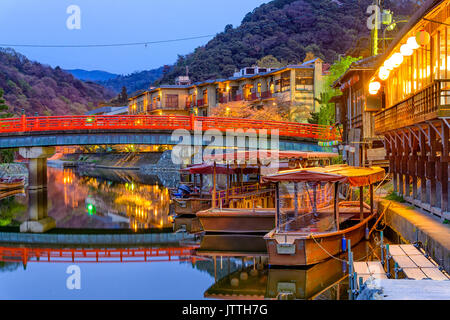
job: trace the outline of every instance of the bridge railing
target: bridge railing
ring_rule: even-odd
[[[273,130],[278,130],[280,136],[285,136],[307,138],[322,140],[340,140],[340,137],[335,127],[303,123],[246,119],[169,115],[123,115],[105,116],[101,115],[91,116],[82,116],[64,116],[32,117],[10,118],[0,119],[0,133],[55,131],[66,130],[119,130],[126,129],[169,130],[184,129],[193,131],[195,123],[201,124],[202,131],[214,129],[224,132],[228,130],[246,130],[250,129],[259,130],[263,129],[268,130],[268,134],[274,134]]]
[[[195,255],[195,251],[198,247],[194,246],[192,247],[168,248],[135,248],[103,249],[74,249],[38,248],[16,247],[0,247],[0,261],[7,262],[21,262],[25,264],[28,262],[33,262],[84,263],[109,263],[118,262],[122,263],[127,262],[152,262],[175,261],[188,261],[194,259],[202,259]]]

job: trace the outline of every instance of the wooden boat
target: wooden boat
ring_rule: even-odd
[[[213,197],[212,208],[197,212],[197,216],[202,224],[203,228],[206,232],[223,233],[267,233],[275,227],[275,189],[266,183],[259,183],[255,189],[242,189],[237,192],[230,194],[213,190]],[[336,156],[336,154],[314,152],[280,151],[276,153],[280,160],[288,161],[303,165],[308,165],[308,163],[316,163],[320,158],[325,162],[329,162],[331,158]],[[212,156],[207,160],[218,161],[229,161],[229,159],[241,159],[243,167],[246,167],[251,160],[260,163],[271,159],[273,155],[267,152],[263,155],[257,153],[247,152],[240,156],[238,151],[234,157],[227,155]],[[319,206],[326,205],[328,197],[326,196],[330,190],[320,189]],[[305,194],[303,201],[309,205],[310,201]],[[281,168],[286,168],[290,165],[289,162],[284,162]],[[310,162],[301,160],[298,159],[310,159]],[[259,177],[263,177],[262,172]]]
[[[316,264],[342,252],[342,245],[343,239],[350,240],[353,246],[364,238],[369,221],[376,215],[373,209],[373,184],[384,179],[385,171],[381,168],[362,168],[340,165],[323,168],[310,168],[283,172],[271,176],[263,177],[264,180],[275,184],[277,197],[276,227],[265,236],[266,243],[269,256],[269,264],[284,266],[303,266]],[[318,209],[314,205],[312,211],[302,212],[297,212],[293,218],[286,213],[280,202],[280,183],[306,184],[313,187],[313,194],[318,183],[327,183],[334,184],[334,205]],[[364,203],[361,197],[359,202],[348,201],[339,203],[338,195],[339,183],[344,183],[354,187],[359,187],[361,196],[364,186],[370,186],[370,206]]]
[[[189,217],[181,216],[179,217],[175,217],[173,223],[173,228],[174,232],[180,231],[184,231],[190,233],[198,233],[202,231],[203,231],[201,224],[198,218],[196,217]]]
[[[0,200],[12,196],[19,194],[25,194],[25,190],[22,188],[16,188],[18,189],[4,190],[0,191]]]
[[[245,190],[253,190],[256,186],[256,182],[250,183],[243,183],[243,174],[258,174],[258,168],[256,167],[246,168],[242,170],[223,165],[218,165],[210,163],[205,163],[200,165],[194,165],[181,170],[181,174],[188,174],[192,176],[194,181],[191,183],[184,184],[183,187],[191,189],[190,193],[186,192],[184,197],[172,192],[171,199],[174,206],[174,212],[178,217],[185,216],[195,216],[197,212],[208,209],[212,206],[213,199],[210,191],[206,192],[204,189],[204,177],[208,175],[212,175],[214,179],[214,184],[216,184],[217,175],[226,175],[227,179],[227,188],[224,190],[220,190],[216,191],[216,195],[235,194],[242,192]],[[233,178],[236,182],[232,184]]]
[[[299,299],[303,300],[315,299],[322,295],[327,296],[327,300],[341,300],[341,298],[347,299],[348,280],[347,265],[346,263],[336,259],[329,259],[325,261],[311,266],[299,268],[282,268],[284,267],[269,268],[267,286],[266,299]],[[359,243],[352,251],[356,260],[363,258],[369,258],[371,257],[367,254],[373,250],[368,243]],[[338,258],[345,260],[347,255],[343,252]],[[333,287],[336,290],[328,290]]]
[[[228,247],[231,239],[244,241],[257,236],[247,235],[212,235],[205,243],[203,238],[200,248],[196,250],[197,255],[207,255],[210,251],[210,256],[218,258],[214,266],[215,283],[209,287],[204,294],[204,298],[221,299],[248,300],[267,299],[278,299],[295,300],[317,299],[321,296],[327,296],[327,299],[336,300],[347,299],[348,280],[347,265],[336,259],[330,259],[315,265],[302,268],[268,268],[266,255],[256,255],[255,249],[230,251]],[[243,258],[250,264],[253,259],[253,264],[234,271],[229,270],[230,261],[228,257],[234,258],[238,257]],[[361,243],[353,250],[355,259],[365,258],[372,249],[365,243]],[[219,276],[222,271],[227,272],[225,276]],[[338,258],[345,259],[345,253]],[[228,244],[222,246],[222,241]],[[202,254],[198,253],[202,248]],[[209,248],[210,243],[213,247]]]
[[[254,257],[267,257],[267,251],[265,241],[262,235],[238,234],[205,234],[202,238],[200,246],[196,251],[196,255],[200,256],[215,257],[245,257],[249,256]]]
[[[17,178],[13,179],[0,179],[0,191],[7,190],[19,189],[24,187],[24,179],[20,178]]]

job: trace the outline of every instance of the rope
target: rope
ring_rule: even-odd
[[[344,260],[336,257],[331,254],[324,248],[319,244],[313,236],[311,232],[310,236],[319,247],[328,255],[332,258],[339,261],[343,262],[347,262],[347,260]]]
[[[319,242],[317,242],[317,241],[311,233],[310,236],[319,247],[330,257],[334,259],[339,261],[348,263],[348,261],[346,260],[341,259],[334,256],[328,252],[325,248],[321,246]],[[364,260],[370,256],[370,255],[374,253],[376,249],[372,249],[367,255],[362,258],[358,259],[359,260],[354,260],[354,262],[359,262]]]

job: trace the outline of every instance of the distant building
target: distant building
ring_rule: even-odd
[[[208,116],[215,107],[232,102],[245,102],[257,106],[268,104],[286,104],[292,107],[299,107],[303,109],[306,116],[301,120],[306,121],[310,112],[318,112],[320,105],[316,100],[323,88],[323,73],[322,68],[323,60],[316,58],[298,65],[290,65],[277,69],[253,67],[243,68],[232,77],[227,79],[218,79],[190,84],[165,85],[137,94],[129,99],[129,114],[181,114],[185,115],[194,114],[200,116]]]

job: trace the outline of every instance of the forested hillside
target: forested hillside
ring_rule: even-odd
[[[162,78],[158,83],[173,83],[175,77],[185,73],[185,66],[189,67],[191,77],[195,82],[215,78],[230,77],[236,69],[255,64],[257,60],[267,55],[271,55],[282,61],[289,63],[297,63],[303,60],[307,52],[312,52],[326,62],[331,63],[342,54],[349,53],[356,57],[369,55],[369,30],[367,26],[367,8],[374,2],[371,0],[274,0],[257,8],[245,16],[240,26],[234,28],[230,25],[226,26],[224,32],[219,34],[204,46],[198,48],[192,53],[185,56],[180,56],[175,65]],[[386,0],[383,7],[391,9],[398,18],[411,15],[417,7],[416,1],[410,0]]]
[[[23,108],[27,115],[33,115],[37,112],[40,115],[57,115],[82,114],[89,110],[94,108],[99,102],[106,101],[112,98],[115,94],[111,91],[98,84],[91,82],[84,82],[75,78],[70,74],[58,67],[54,68],[35,62],[29,60],[24,56],[11,49],[0,49],[0,89],[4,89],[4,96],[10,112],[18,116]]]

